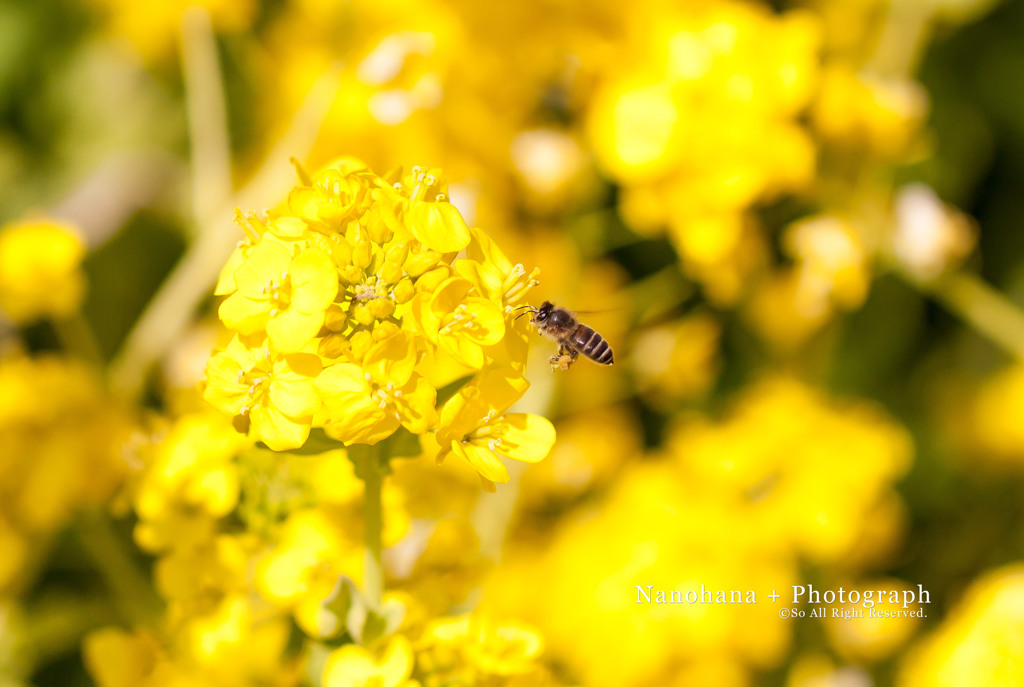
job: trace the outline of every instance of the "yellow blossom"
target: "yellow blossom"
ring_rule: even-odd
[[[84,296],[85,282],[80,263],[85,252],[85,247],[75,228],[61,222],[42,220],[26,220],[7,224],[0,229],[0,309],[16,323],[27,323],[42,317],[65,317],[76,311]]]
[[[509,474],[499,457],[505,457],[529,463],[539,462],[548,454],[555,440],[554,426],[545,418],[527,413],[507,413],[508,409],[519,399],[529,386],[526,380],[510,369],[494,369],[485,371],[446,402],[441,412],[437,438],[440,449],[436,460],[440,462],[453,453],[469,462],[480,475],[485,484],[493,488],[493,482],[508,482]]]
[[[252,436],[276,451],[302,446],[308,436],[314,415],[319,409],[319,400],[313,386],[316,375],[320,373],[321,363],[316,356],[305,353],[271,357],[270,351],[255,344],[252,348],[237,335],[223,351],[213,356],[207,364],[207,379],[203,397],[220,411],[245,420]]]
[[[4,588],[30,570],[23,563],[31,548],[37,549],[42,539],[67,523],[79,509],[102,506],[110,501],[129,472],[130,465],[124,448],[130,435],[129,421],[103,390],[93,370],[79,362],[54,356],[26,357],[0,357],[0,475],[0,559],[0,588]]]
[[[335,650],[328,657],[324,669],[322,680],[324,687],[411,687],[409,680],[413,666],[413,655],[410,643],[405,637],[399,635],[392,638],[380,652],[379,658],[358,645],[350,644]]]
[[[391,435],[402,424],[412,433],[421,434],[436,423],[435,401],[437,392],[426,380],[413,370],[417,355],[411,335],[405,332],[399,332],[371,347],[361,366],[351,363],[339,363],[326,368],[316,380],[316,388],[323,399],[326,412],[325,432],[346,444],[357,443],[373,444]]]
[[[271,240],[264,240],[257,245],[234,272],[234,282],[238,290],[220,305],[219,315],[227,326],[244,334],[252,334],[265,330],[273,348],[283,353],[296,353],[319,331],[324,322],[325,312],[337,293],[337,275],[328,257],[316,249],[303,250],[293,258],[284,244]]]
[[[1018,564],[991,571],[973,583],[968,589],[963,598],[938,628],[907,655],[898,683],[902,687],[951,687],[964,684],[988,685],[995,687],[1018,685],[1024,672],[1024,656],[1021,652],[1021,636],[1024,625],[1024,569]]]
[[[865,299],[870,278],[869,256],[856,227],[841,218],[832,216],[817,216],[803,219],[787,227],[782,243],[789,254],[797,260],[798,288],[796,308],[810,317],[826,312],[834,304],[848,309],[859,306]]]
[[[831,643],[841,655],[851,660],[862,660],[877,661],[891,654],[902,646],[914,633],[920,620],[915,617],[899,617],[894,611],[902,610],[902,603],[890,603],[890,594],[894,593],[902,600],[904,592],[917,593],[917,589],[899,580],[870,580],[854,585],[843,585],[848,595],[856,591],[862,601],[858,603],[838,604],[829,611],[829,616],[825,621]],[[870,608],[865,608],[866,592],[871,592],[873,599],[870,603]],[[850,614],[846,616],[836,615],[837,612]]]
[[[928,107],[927,95],[917,83],[901,78],[881,78],[856,72],[847,65],[833,64],[823,74],[821,91],[812,108],[814,124],[825,138],[847,146],[860,147],[878,156],[896,158],[908,155],[927,113]]]
[[[265,598],[276,605],[294,610],[296,620],[305,631],[313,636],[329,636],[341,630],[336,617],[323,612],[322,605],[340,593],[343,575],[356,580],[361,579],[363,553],[359,545],[345,536],[345,526],[321,508],[296,511],[286,522],[276,546],[263,557],[256,569],[256,587]]]
[[[505,321],[500,306],[492,300],[473,294],[473,284],[467,279],[455,277],[444,281],[431,291],[419,294],[413,301],[412,307],[417,319],[417,323],[426,336],[441,349],[468,367],[481,368],[486,362],[484,347],[498,343],[505,334]]]
[[[519,623],[507,622],[497,623],[481,613],[457,618],[446,618],[430,623],[424,631],[424,641],[428,646],[449,645],[458,649],[469,663],[487,675],[507,676],[530,671],[543,649],[543,640],[535,630]]]
[[[442,253],[463,250],[470,242],[470,233],[459,211],[447,201],[447,189],[441,182],[439,169],[426,169],[419,167],[413,167],[410,175],[403,180],[402,185],[409,192],[409,200],[403,204],[404,214],[404,225],[416,239],[428,247]]]

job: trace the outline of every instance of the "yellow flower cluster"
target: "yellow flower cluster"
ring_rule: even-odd
[[[746,212],[753,203],[805,187],[814,176],[815,146],[799,122],[800,112],[810,103],[817,67],[818,29],[812,17],[799,11],[777,16],[756,5],[726,2],[671,9],[659,3],[642,4],[626,16],[624,44],[629,60],[608,73],[589,106],[587,129],[600,166],[623,187],[621,209],[630,225],[641,231],[667,226],[686,266],[719,300],[732,301],[737,297],[745,275],[736,271],[751,246]]]
[[[290,192],[286,210],[263,217],[251,213],[237,217],[247,235],[223,271],[216,293],[228,296],[220,306],[219,317],[237,335],[209,361],[204,396],[213,406],[234,417],[236,426],[276,451],[301,447],[315,426],[346,445],[379,443],[401,429],[416,435],[436,432],[439,462],[452,452],[472,463],[488,486],[509,480],[499,456],[535,463],[546,454],[555,440],[552,425],[539,416],[507,412],[529,387],[522,375],[526,353],[526,325],[515,326],[514,310],[537,280],[519,264],[513,264],[483,231],[469,228],[449,200],[438,170],[414,167],[409,174],[380,178],[355,160],[343,160],[310,177],[300,169],[302,184]],[[437,387],[475,375],[437,409]]]
[[[1020,650],[1021,633],[1024,626],[1024,569],[1019,563],[994,570],[974,582],[940,627],[907,656],[898,684],[902,687],[943,687],[966,683],[993,685],[1018,685],[1024,672],[1024,658]]]
[[[669,684],[683,665],[693,684],[746,684],[749,669],[776,664],[788,650],[792,625],[765,611],[763,594],[800,584],[799,563],[827,565],[829,570],[854,570],[886,550],[901,527],[900,502],[891,485],[908,469],[910,445],[907,433],[872,406],[831,402],[794,381],[779,379],[753,386],[723,421],[692,419],[673,431],[663,460],[642,462],[622,474],[596,512],[592,508],[566,520],[537,550],[527,549],[494,573],[491,584],[502,609],[529,608],[526,619],[538,625],[553,650],[587,685]],[[719,590],[756,590],[758,604],[638,604],[637,587],[701,592],[701,583],[714,594]],[[847,649],[856,638],[839,643]]]
[[[323,678],[324,687],[443,687],[447,685],[500,685],[508,687],[553,687],[557,684],[548,671],[537,662],[543,646],[540,636],[532,629],[517,623],[497,623],[480,613],[431,621],[420,632],[417,641],[411,641],[403,635],[395,635],[376,654],[356,645],[345,645],[327,656]]]
[[[526,628],[480,616],[444,618],[456,600],[442,592],[422,595],[390,591],[384,596],[380,550],[416,536],[405,501],[424,498],[422,486],[382,480],[391,458],[424,453],[440,462],[453,453],[489,488],[511,478],[501,458],[540,461],[554,444],[554,427],[543,417],[509,411],[527,390],[525,325],[515,326],[515,310],[537,276],[510,262],[484,232],[469,228],[448,200],[437,170],[417,169],[385,179],[347,158],[310,177],[300,166],[300,181],[279,213],[237,215],[246,234],[221,275],[219,317],[233,331],[231,341],[209,359],[203,395],[218,411],[187,414],[157,429],[131,493],[137,545],[158,556],[153,580],[167,608],[157,630],[104,629],[89,635],[84,653],[91,672],[102,687],[179,684],[208,685],[296,684],[305,678],[330,686],[540,684],[551,678],[538,660],[541,638]],[[451,561],[451,547],[464,551],[473,534],[439,524],[413,575],[396,574],[395,584],[415,591],[421,571],[438,567],[437,551]],[[314,428],[321,431],[300,456],[277,453],[305,447]],[[299,652],[292,622],[303,633]],[[437,403],[439,386],[448,397]]]
[[[92,371],[83,364],[57,357],[8,356],[0,359],[0,477],[0,593],[11,591],[31,581],[32,562],[44,553],[47,538],[68,524],[73,516],[85,510],[102,508],[112,500],[129,470],[129,456],[122,450],[131,432],[126,418],[107,396]]]
[[[132,504],[139,519],[134,536],[141,548],[159,555],[154,571],[155,586],[167,608],[157,629],[103,629],[89,635],[84,648],[87,665],[100,687],[159,686],[171,684],[211,685],[296,684],[311,671],[323,670],[323,685],[440,686],[456,678],[470,685],[555,685],[539,660],[542,642],[536,632],[515,623],[498,622],[490,616],[436,617],[422,598],[405,593],[387,594],[381,618],[389,618],[386,638],[374,640],[357,587],[363,585],[363,485],[346,450],[338,449],[321,454],[291,456],[285,461],[236,432],[225,416],[210,413],[184,416],[159,432],[159,440],[142,453],[146,465],[132,490]],[[393,546],[410,533],[404,488],[388,483],[383,490],[384,545]],[[292,619],[307,637],[336,646],[343,637],[362,639],[362,644],[345,643],[316,660],[289,648]],[[462,556],[472,535],[460,529],[445,544]],[[438,588],[436,563],[432,569],[431,589]]]
[[[79,266],[85,252],[84,243],[74,228],[64,223],[41,219],[9,223],[0,229],[0,310],[16,323],[27,323],[43,317],[64,318],[77,310],[84,296],[85,280]]]
[[[0,593],[24,588],[34,560],[32,539],[53,533],[83,506],[131,504],[135,545],[155,558],[152,583],[164,606],[88,636],[82,655],[100,687],[235,686],[430,687],[556,684],[541,649],[564,675],[595,685],[750,685],[759,672],[784,668],[795,627],[764,611],[767,591],[800,583],[805,572],[855,588],[902,588],[906,581],[873,578],[904,526],[904,506],[892,485],[906,473],[911,451],[907,431],[866,403],[836,403],[789,379],[752,384],[724,418],[705,417],[692,407],[745,377],[747,325],[791,368],[806,372],[835,342],[817,332],[866,303],[877,274],[891,270],[915,285],[935,289],[974,248],[971,222],[923,185],[893,186],[895,167],[926,154],[928,99],[902,54],[900,25],[976,12],[987,0],[749,2],[744,0],[473,3],[464,1],[168,0],[154,4],[88,0],[149,64],[168,56],[183,30],[186,64],[195,27],[209,25],[224,43],[235,61],[226,78],[233,112],[237,78],[264,85],[246,106],[253,132],[276,132],[326,71],[339,77],[312,160],[349,150],[374,166],[399,158],[434,161],[450,173],[423,167],[381,175],[349,157],[310,175],[303,167],[283,206],[236,215],[244,236],[217,280],[218,318],[230,332],[207,362],[201,393],[211,407],[155,422],[141,462],[114,451],[126,425],[82,368],[62,360],[16,358],[0,367],[0,460]],[[1019,570],[1007,568],[977,583],[962,605],[904,662],[903,685],[1016,684]],[[82,301],[82,243],[68,226],[43,221],[0,228],[0,309],[18,325],[70,315]],[[538,273],[509,259],[494,239],[546,269],[548,298],[571,308],[625,310],[586,319],[617,347],[615,369],[581,364],[568,375],[536,377],[527,401],[527,320],[516,320]],[[820,625],[833,657],[797,652],[788,674],[791,686],[842,681],[836,660],[864,665],[890,657],[918,629],[911,621],[857,619]],[[1024,456],[1024,435],[1012,410],[1024,406],[1024,373],[1012,367],[985,386],[963,418],[985,455],[1012,467]],[[702,585],[758,592],[759,606],[637,605],[636,588],[696,590]],[[216,85],[186,84],[190,106],[217,103]],[[551,422],[525,409],[558,414],[559,446]],[[0,596],[0,636],[7,624],[7,596]]]

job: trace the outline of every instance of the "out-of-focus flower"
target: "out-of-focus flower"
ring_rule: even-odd
[[[631,364],[637,375],[638,386],[645,399],[659,409],[667,409],[679,401],[698,398],[707,393],[714,382],[719,368],[718,351],[721,328],[711,313],[701,312],[689,316],[674,323],[642,331],[633,345]]]
[[[555,500],[569,501],[611,481],[622,467],[640,455],[642,443],[635,417],[624,407],[609,407],[571,415],[559,421],[557,427],[558,439],[547,458],[523,474],[519,505],[534,508],[549,508]]]
[[[496,608],[510,613],[513,608],[543,633],[554,659],[568,666],[583,684],[601,687],[628,684],[668,684],[684,665],[696,676],[717,674],[706,664],[770,665],[784,654],[789,640],[789,626],[754,604],[638,604],[638,585],[644,589],[701,593],[701,583],[713,591],[724,590],[787,587],[797,579],[793,560],[772,551],[775,545],[749,527],[750,521],[733,513],[697,480],[680,480],[670,466],[644,461],[623,472],[604,501],[563,520],[536,556],[523,552],[505,559],[495,572],[484,598]],[[629,633],[614,631],[629,626]]]
[[[586,156],[579,143],[567,132],[552,128],[541,128],[521,132],[512,140],[510,152],[513,164],[522,185],[533,202],[542,208],[551,208],[556,204],[565,202],[566,198],[579,183],[586,161]]]
[[[1024,409],[1024,367],[1016,365],[1001,371],[988,380],[977,393],[970,416],[972,427],[977,440],[987,457],[1011,464],[1019,464],[1024,457],[1024,428],[1018,420]]]
[[[864,522],[879,502],[891,494],[892,482],[909,468],[912,447],[906,431],[876,409],[866,404],[834,404],[805,387],[790,380],[773,380],[754,387],[748,391],[725,423],[685,422],[669,440],[668,446],[686,478],[713,490],[721,489],[718,499],[730,493],[735,513],[746,512],[767,539],[817,561],[839,562],[856,546],[864,531]]]
[[[792,350],[830,321],[837,311],[855,309],[863,303],[867,295],[872,276],[872,249],[855,223],[836,215],[820,215],[801,219],[787,226],[782,237],[782,248],[794,261],[794,265],[776,270],[762,281],[747,306],[748,320],[762,336],[780,349]]]
[[[829,322],[832,313],[821,301],[821,294],[816,294],[814,307],[802,307],[808,296],[802,287],[799,270],[792,268],[779,270],[762,281],[747,306],[745,314],[752,328],[766,340],[781,350],[791,351],[797,348]]]
[[[785,687],[868,687],[873,684],[870,676],[863,668],[852,666],[836,666],[834,662],[824,655],[814,653],[798,657],[789,673]]]
[[[131,431],[127,418],[105,393],[90,369],[79,363],[55,357],[19,357],[0,357],[0,487],[0,590],[16,583],[30,570],[25,566],[26,557],[42,537],[46,537],[66,523],[78,509],[101,506],[110,500],[129,472],[128,457],[124,450]]]
[[[900,580],[876,580],[862,582],[855,585],[842,585],[848,594],[857,593],[858,603],[837,604],[829,609],[829,616],[825,620],[826,629],[831,642],[840,655],[853,662],[878,661],[890,655],[902,646],[916,631],[919,619],[915,617],[900,617],[892,611],[902,610],[903,591],[916,591]],[[891,593],[896,593],[902,602],[894,604],[890,603]],[[871,593],[871,602],[866,604],[867,592]]]
[[[950,687],[961,684],[983,684],[998,687],[1017,685],[1024,670],[1024,657],[1020,650],[1022,629],[1024,625],[1024,568],[1017,564],[994,570],[975,581],[938,629],[912,650],[903,662],[899,682],[900,687]]]
[[[180,35],[183,16],[192,7],[199,7],[208,13],[215,28],[225,31],[239,31],[249,27],[253,23],[258,4],[250,0],[162,0],[143,5],[123,0],[88,0],[105,16],[108,31],[119,39],[125,39],[146,61],[155,61],[165,57],[174,50]]]
[[[543,648],[542,638],[534,629],[515,622],[499,622],[481,611],[467,616],[439,619],[428,624],[418,642],[422,649],[418,652],[416,674],[420,676],[425,687],[463,682],[474,684],[515,676],[531,677],[542,684],[546,676],[538,661]]]
[[[892,238],[892,250],[898,262],[916,278],[925,281],[931,280],[957,265],[974,248],[975,234],[968,218],[954,209],[943,204],[932,189],[922,184],[911,184],[900,190],[895,200],[895,229]]]
[[[135,509],[140,519],[135,531],[136,542],[149,551],[160,551],[205,540],[213,530],[213,522],[234,510],[239,494],[238,476],[234,462],[235,454],[247,443],[221,415],[207,414],[182,417],[170,429],[167,435],[154,450],[154,456],[145,469],[134,494]]]
[[[702,583],[714,599],[717,590],[788,588],[797,581],[797,560],[844,566],[865,547],[882,547],[864,522],[883,514],[899,515],[878,506],[894,496],[891,483],[907,468],[910,446],[905,432],[877,410],[865,405],[840,404],[826,400],[796,382],[777,381],[760,384],[747,392],[727,420],[716,422],[692,418],[669,433],[667,461],[632,462],[616,479],[605,498],[592,503],[545,535],[540,553],[521,547],[493,573],[493,603],[507,609],[520,608],[527,619],[541,629],[555,655],[590,685],[667,684],[683,664],[696,674],[715,674],[716,658],[740,666],[774,665],[786,651],[790,626],[750,604],[638,604],[638,589],[702,593]],[[741,681],[748,673],[742,669],[732,677]],[[629,625],[629,634],[613,631]],[[532,583],[541,574],[545,585]]]
[[[707,285],[713,299],[734,302],[743,287],[743,278],[722,280],[743,265],[745,213],[752,204],[785,191],[803,188],[813,177],[815,153],[811,140],[796,119],[809,103],[817,67],[818,28],[810,15],[794,11],[777,17],[756,6],[729,2],[718,2],[698,8],[669,11],[659,5],[638,8],[625,23],[627,64],[610,71],[591,101],[587,121],[590,142],[601,167],[624,187],[621,209],[628,223],[642,231],[666,226],[690,274]]]
[[[828,141],[885,158],[896,159],[908,156],[911,152],[928,111],[928,98],[922,87],[910,80],[893,78],[886,79],[856,72],[847,65],[833,63],[823,74],[820,92],[812,107],[813,121],[821,136]]]
[[[854,226],[836,216],[821,216],[803,219],[787,227],[782,245],[797,262],[797,309],[811,318],[828,311],[832,305],[850,310],[860,305],[866,296],[871,277],[868,253]]]
[[[75,229],[64,223],[50,220],[36,219],[10,223],[0,228],[0,309],[13,321],[20,324],[44,317],[62,318],[72,314],[78,309],[85,291],[85,279],[81,269],[81,261],[85,252],[85,246]]]
[[[361,579],[363,553],[357,533],[350,533],[342,521],[321,509],[299,511],[290,517],[281,531],[278,543],[261,561],[256,573],[257,588],[264,597],[280,606],[294,609],[296,619],[306,632],[314,636],[328,636],[342,629],[334,624],[336,620],[321,613],[321,606],[338,592],[342,574],[357,580]]]
[[[205,655],[201,647],[161,642],[161,638],[148,631],[127,632],[116,628],[105,628],[89,633],[83,644],[84,659],[89,671],[100,687],[163,687],[167,685],[193,685],[199,687],[248,687],[262,682],[285,687],[297,685],[299,676],[296,661],[284,655],[287,644],[287,626],[279,622],[253,623],[249,617],[232,619],[209,637],[217,642],[215,652]],[[244,611],[244,607],[236,604],[234,609]],[[198,647],[199,653],[191,653]]]
[[[356,645],[348,644],[334,651],[328,656],[322,679],[324,687],[412,687],[409,679],[413,666],[413,653],[409,642],[404,636],[399,635],[392,638],[376,657],[366,649]]]

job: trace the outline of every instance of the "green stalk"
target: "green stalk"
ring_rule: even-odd
[[[261,168],[248,184],[211,215],[201,220],[198,235],[138,320],[112,363],[110,372],[111,386],[126,397],[134,398],[142,391],[147,371],[178,339],[193,317],[197,307],[209,294],[221,269],[241,236],[241,231],[233,222],[234,208],[259,208],[272,206],[283,200],[295,173],[289,162],[290,156],[304,157],[312,147],[338,90],[340,79],[337,68],[331,68],[316,83]]]
[[[198,225],[215,215],[216,211],[230,199],[233,189],[231,174],[231,156],[223,82],[218,56],[216,39],[208,10],[194,5],[183,13],[181,28],[182,62],[186,92],[187,117],[190,143],[193,212]]]
[[[367,458],[363,478],[365,487],[364,496],[365,540],[366,550],[365,554],[364,579],[365,594],[371,610],[377,612],[381,611],[383,600],[382,533],[383,525],[382,504],[383,470],[375,448]]]
[[[77,532],[79,541],[104,579],[113,601],[122,620],[134,626],[149,626],[160,613],[160,602],[154,593],[147,574],[141,570],[124,544],[115,532],[108,517],[102,513],[87,513],[82,515],[77,524]]]
[[[972,326],[979,332],[1020,360],[1024,360],[1024,312],[1008,298],[971,273],[957,272],[929,282],[914,281],[916,286],[933,297],[953,313]]]
[[[87,362],[102,368],[103,364],[103,358],[97,341],[88,323],[79,311],[67,317],[50,320],[65,352],[78,357]]]

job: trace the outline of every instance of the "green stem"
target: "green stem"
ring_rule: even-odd
[[[364,495],[365,541],[366,547],[364,573],[364,585],[366,597],[372,611],[378,611],[382,608],[383,596],[382,535],[383,525],[382,504],[383,470],[376,450],[373,450],[367,460],[363,476],[365,488]]]
[[[204,8],[193,6],[184,11],[181,27],[182,63],[187,95],[186,100],[192,169],[192,194],[194,215],[199,225],[213,216],[220,207],[230,199],[233,190],[231,175],[231,159],[224,88],[217,51],[217,45],[209,14]]]
[[[291,154],[303,158],[312,147],[339,87],[340,79],[337,68],[332,68],[317,82],[260,170],[247,185],[212,215],[202,221],[198,235],[136,323],[111,366],[111,386],[126,397],[135,397],[142,391],[148,368],[173,345],[187,326],[200,302],[209,296],[218,274],[241,236],[240,229],[233,223],[234,207],[252,208],[273,206],[282,199],[295,172],[288,161]]]
[[[944,276],[931,282],[913,282],[921,289],[931,295],[948,309],[995,343],[1019,359],[1024,360],[1024,312],[1009,299],[973,274],[960,272]]]
[[[916,73],[928,42],[931,29],[931,5],[905,0],[892,0],[888,5],[886,16],[873,53],[865,65],[866,70],[880,75],[910,77]]]
[[[103,358],[98,344],[89,325],[81,313],[76,313],[68,317],[52,320],[52,325],[65,352],[78,357],[99,367],[103,367]]]
[[[159,613],[160,602],[153,591],[148,576],[139,567],[129,551],[114,531],[108,517],[102,513],[82,514],[77,526],[79,540],[105,581],[119,614],[124,621],[136,626],[148,626]]]
[[[25,626],[18,643],[31,658],[31,664],[38,665],[74,650],[85,634],[94,629],[117,621],[107,604],[102,599],[82,599],[71,596],[52,596],[44,599],[28,608]]]

